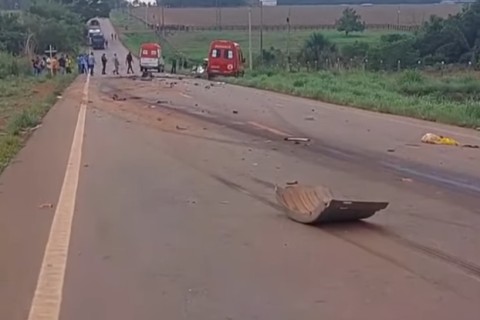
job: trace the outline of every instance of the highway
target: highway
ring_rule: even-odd
[[[451,136],[466,144],[480,144],[478,131],[354,109],[206,80],[167,76],[142,81],[136,61],[137,77],[126,77],[126,65],[122,65],[120,78],[111,74],[114,65],[109,61],[109,74],[101,77],[98,65],[94,77],[79,76],[49,113],[43,123],[0,178],[0,320],[46,319],[50,320],[263,319],[291,320],[346,319],[395,319],[477,320],[480,313],[480,151],[476,149],[421,144],[422,135],[429,132]],[[328,185],[339,198],[390,201],[388,208],[364,222],[316,226],[301,225],[288,219],[275,201],[274,186],[292,182]],[[106,55],[111,59],[116,52],[123,64],[127,51],[118,41],[110,42]],[[297,144],[283,140],[286,136],[309,137],[311,142]],[[102,29],[107,35],[114,31],[108,20],[102,20]],[[94,51],[98,62],[102,51]]]

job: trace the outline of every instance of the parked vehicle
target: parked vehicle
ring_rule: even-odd
[[[164,72],[164,62],[162,57],[162,53],[161,46],[156,43],[145,43],[141,45],[139,54],[140,60],[140,70],[141,72],[150,70],[154,70],[158,72]]]
[[[96,33],[92,35],[90,39],[91,39],[91,43],[92,49],[97,50],[101,50],[105,49],[105,38],[103,34],[101,33]]]
[[[245,59],[239,44],[233,41],[225,40],[213,40],[210,45],[207,68],[207,74],[209,78],[216,76],[243,76],[244,70]]]

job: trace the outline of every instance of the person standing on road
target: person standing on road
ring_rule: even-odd
[[[114,55],[113,61],[114,65],[114,69],[113,74],[118,75],[119,75],[119,69],[120,63],[116,53]]]
[[[177,59],[175,58],[174,57],[172,61],[171,74],[176,74]]]
[[[130,51],[127,55],[126,59],[127,69],[127,75],[128,73],[129,75],[131,70],[131,73],[135,73],[134,72],[132,67],[133,57],[131,53]]]
[[[107,61],[108,61],[106,56],[105,53],[103,53],[101,58],[102,66],[102,75],[105,75],[106,73],[106,69]]]
[[[90,75],[93,76],[94,74],[94,68],[96,63],[95,59],[94,54],[92,51],[89,57],[88,55],[88,68],[90,72]]]

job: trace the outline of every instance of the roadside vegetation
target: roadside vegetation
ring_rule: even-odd
[[[85,22],[96,15],[108,16],[110,8],[102,2],[97,0],[80,0],[70,2],[56,3],[40,1],[33,2],[21,1],[21,7],[17,8],[16,2],[5,2],[0,4],[0,23],[0,171],[7,166],[10,160],[21,147],[29,133],[37,126],[61,93],[75,78],[76,74],[71,74],[52,76],[46,69],[40,74],[35,75],[32,64],[33,58],[47,56],[45,50],[52,46],[57,52],[74,56],[85,46]]]
[[[476,0],[458,14],[445,19],[433,16],[428,19],[418,32],[410,33],[372,32],[364,29],[363,18],[352,9],[346,8],[338,19],[337,30],[314,32],[305,31],[288,33],[284,31],[274,32],[264,32],[262,53],[259,47],[259,32],[253,32],[253,71],[248,70],[244,78],[226,80],[238,84],[372,110],[469,127],[480,127],[480,84],[478,75],[480,46],[480,38],[477,32],[480,28],[480,0]],[[164,39],[150,32],[148,36],[150,41],[160,41],[168,57],[185,57],[197,65],[206,56],[210,40],[223,38],[239,42],[248,58],[248,32],[223,32],[219,31],[191,32],[178,31],[170,34]],[[139,46],[146,29],[142,22],[131,18],[131,30],[143,30],[143,34],[133,32],[128,35],[130,47]],[[122,13],[117,13],[121,20]],[[129,23],[124,18],[123,23]]]

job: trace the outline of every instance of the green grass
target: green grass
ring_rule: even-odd
[[[58,95],[72,82],[75,77],[74,75],[68,75],[51,79],[46,77],[38,78],[31,76],[24,76],[12,77],[0,80],[0,172],[7,166],[9,162],[21,147],[27,130],[34,127],[40,123],[43,117],[54,103]],[[38,98],[38,88],[47,88],[51,88]]]
[[[399,73],[374,73],[357,71],[353,72],[332,72],[324,71],[316,73],[300,73],[288,74],[269,72],[271,73],[253,73],[243,78],[230,80],[234,83],[246,86],[270,90],[278,92],[376,111],[467,127],[480,127],[480,101],[478,97],[480,90],[480,82],[469,75],[452,75],[440,77],[427,76],[415,71],[407,71]]]
[[[121,31],[127,25],[130,32],[138,31],[138,33],[128,33],[121,35],[121,39],[130,51],[137,53],[141,43],[153,41],[161,44],[165,54],[169,58],[178,52],[189,59],[198,63],[200,62],[207,56],[210,42],[217,39],[232,40],[238,42],[247,56],[249,46],[248,35],[248,31],[194,31],[190,32],[180,31],[169,35],[164,39],[160,39],[153,32],[149,33],[145,33],[145,25],[138,20],[130,18],[118,11],[111,15],[112,22]],[[286,51],[288,42],[289,49],[293,52],[298,52],[306,39],[315,31],[312,30],[304,30],[300,31],[291,31],[289,36],[286,31],[263,31],[263,48],[268,49],[272,47]],[[352,34],[347,37],[345,34],[334,30],[317,30],[340,47],[346,44],[356,42],[354,41],[373,43],[380,41],[381,36],[392,32],[387,31],[367,31],[363,33]],[[260,35],[259,31],[252,31],[252,54],[256,57],[260,52]]]

